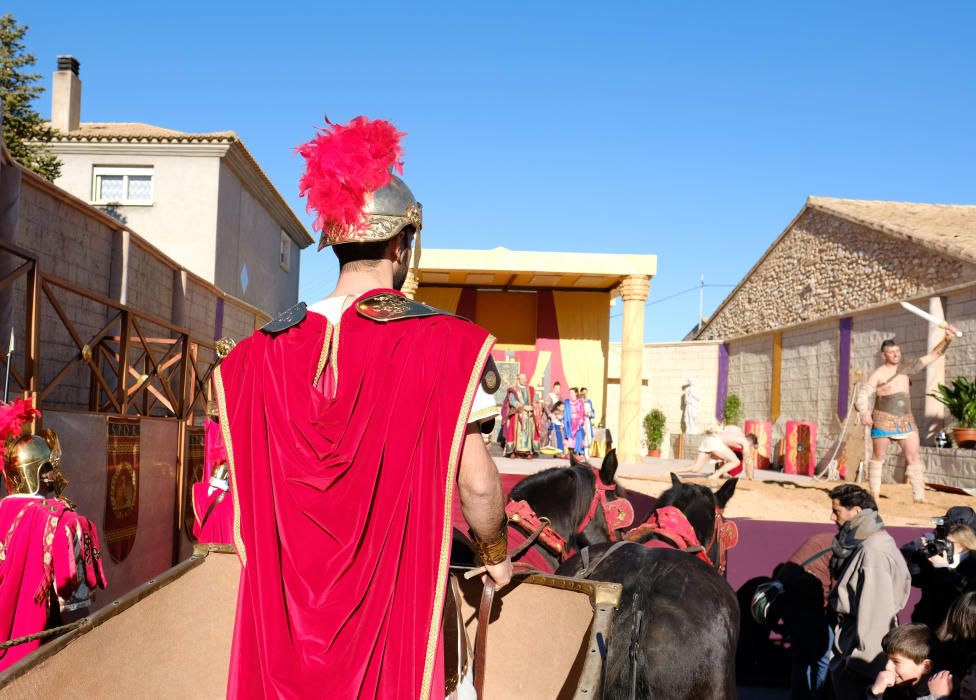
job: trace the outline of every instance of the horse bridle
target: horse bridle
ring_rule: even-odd
[[[716,506],[715,511],[715,516],[712,535],[708,543],[704,548],[704,554],[708,559],[708,563],[715,567],[720,576],[725,576],[727,567],[727,551],[737,545],[739,536],[736,524],[732,521],[727,521],[724,517],[724,509]],[[717,561],[712,561],[712,548],[717,546]]]
[[[593,468],[595,483],[594,494],[585,517],[577,530],[577,534],[581,534],[595,517],[598,505],[602,508],[606,525],[607,534],[611,542],[617,542],[620,538],[617,534],[617,530],[626,528],[633,524],[634,514],[633,506],[627,499],[622,497],[612,500],[607,499],[607,492],[616,492],[616,484],[607,485],[601,481],[599,471]]]

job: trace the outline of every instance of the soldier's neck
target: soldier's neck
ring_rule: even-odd
[[[381,260],[377,266],[365,269],[340,270],[335,290],[327,296],[332,297],[349,296],[358,297],[371,290],[379,288],[391,288],[393,283],[393,264],[387,260]]]

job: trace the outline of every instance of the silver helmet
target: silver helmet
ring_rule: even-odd
[[[422,227],[422,206],[417,200],[410,189],[399,177],[391,175],[391,179],[388,184],[367,196],[363,212],[365,225],[357,229],[324,228],[321,235],[318,250],[336,244],[372,242],[387,240],[395,236],[408,226],[413,226],[418,234]]]

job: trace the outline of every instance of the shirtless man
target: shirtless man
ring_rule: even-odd
[[[924,466],[920,458],[920,443],[918,430],[911,412],[910,377],[942,357],[957,331],[953,326],[947,324],[945,337],[926,355],[917,359],[903,358],[900,347],[894,339],[885,340],[881,347],[882,364],[859,387],[856,399],[856,407],[862,424],[870,427],[874,459],[869,462],[869,489],[876,499],[880,496],[883,463],[891,440],[900,443],[907,464],[906,472],[915,503],[924,503]]]
[[[758,441],[754,434],[746,434],[737,426],[727,426],[719,432],[713,432],[705,435],[699,448],[699,455],[691,470],[717,478],[724,476],[740,465],[744,467],[746,478],[750,480],[754,478],[755,462],[755,454]],[[721,467],[713,474],[709,474],[708,463],[713,460],[722,463]]]

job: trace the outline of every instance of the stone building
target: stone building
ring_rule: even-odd
[[[859,372],[865,375],[878,365],[881,341],[895,337],[906,355],[922,355],[944,334],[938,327],[904,311],[897,303],[905,300],[953,323],[965,334],[953,343],[944,361],[936,362],[912,382],[913,410],[922,430],[923,452],[933,479],[976,486],[976,461],[971,450],[941,450],[931,447],[933,435],[946,424],[943,406],[926,395],[938,385],[961,375],[973,377],[976,366],[976,206],[847,200],[811,196],[798,214],[700,330],[696,340],[718,343],[715,412],[720,415],[724,396],[735,392],[743,401],[745,417],[774,421],[774,436],[782,437],[785,420],[816,421],[819,429],[818,456],[824,458],[839,434],[841,421],[848,413],[850,384]]]
[[[55,184],[82,200],[112,214],[155,247],[200,278],[272,315],[294,304],[298,296],[299,252],[314,241],[237,135],[231,131],[207,133],[187,133],[141,123],[81,123],[81,87],[78,61],[70,56],[60,56],[52,88],[52,125],[60,132],[50,148],[63,161],[62,173]]]

